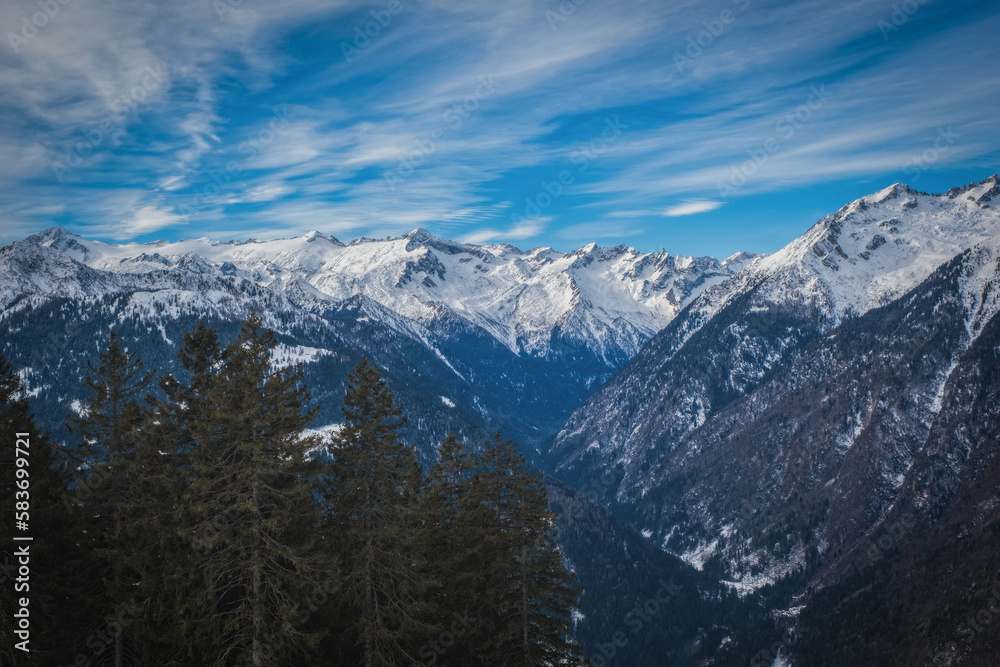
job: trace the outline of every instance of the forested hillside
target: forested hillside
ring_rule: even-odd
[[[352,372],[342,403],[342,425],[326,438],[302,434],[314,416],[301,370],[274,364],[275,335],[252,316],[232,341],[222,346],[217,332],[202,325],[184,335],[178,374],[154,374],[112,334],[87,378],[89,398],[69,424],[74,447],[58,450],[35,428],[18,378],[2,361],[3,433],[32,432],[31,462],[33,635],[30,658],[5,644],[4,665],[415,665],[571,665],[579,650],[572,640],[570,617],[578,593],[555,545],[555,516],[547,507],[545,488],[512,443],[497,435],[476,454],[452,435],[441,444],[436,463],[421,471],[414,447],[398,437],[406,418],[379,372],[364,358]],[[13,526],[14,475],[6,458],[2,491],[4,532]],[[3,540],[5,567],[14,562],[10,538]],[[5,623],[13,617],[13,598],[3,596]]]

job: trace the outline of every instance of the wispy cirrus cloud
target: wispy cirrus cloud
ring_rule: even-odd
[[[905,176],[904,163],[944,126],[962,135],[932,169],[920,172],[921,186],[957,172],[982,177],[996,170],[1000,80],[989,68],[1000,8],[972,0],[927,3],[887,41],[877,25],[893,11],[881,0],[783,2],[776,0],[664,3],[651,0],[583,4],[555,25],[546,16],[558,3],[408,1],[354,58],[343,54],[380,4],[296,0],[282,4],[241,3],[221,16],[204,0],[135,6],[118,1],[67,5],[25,45],[0,51],[0,145],[8,158],[0,168],[0,215],[8,211],[7,241],[25,230],[59,224],[108,238],[190,235],[193,229],[227,239],[248,230],[278,236],[314,229],[356,235],[399,233],[420,225],[438,234],[471,240],[581,245],[594,238],[657,246],[693,240],[663,216],[718,221],[729,215],[732,232],[680,250],[727,255],[741,238],[740,221],[757,213],[760,195],[855,183],[857,195]],[[34,2],[15,0],[0,7],[0,26],[15,26],[38,8]],[[739,9],[733,20],[690,57],[688,47],[726,9]],[[513,220],[524,201],[551,192],[552,203],[535,219]],[[814,207],[785,198],[782,205],[806,227]],[[608,117],[620,118],[622,134],[601,146],[603,125]],[[279,127],[272,127],[277,107],[288,113]],[[75,167],[56,171],[76,151]]]
[[[691,215],[713,211],[724,205],[723,202],[715,201],[689,201],[669,207],[663,211],[662,215],[669,217],[677,217]]]

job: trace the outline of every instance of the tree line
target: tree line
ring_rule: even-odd
[[[32,654],[12,649],[14,595],[3,592],[3,663],[14,665],[222,665],[394,665],[580,665],[570,626],[578,595],[555,542],[555,516],[548,508],[542,477],[531,473],[514,443],[497,435],[477,453],[452,435],[439,445],[437,463],[422,471],[414,448],[397,435],[406,418],[376,367],[366,357],[350,374],[342,408],[344,422],[325,439],[303,435],[314,417],[300,367],[280,368],[271,361],[276,336],[252,315],[234,340],[223,346],[216,332],[202,324],[184,335],[178,376],[153,373],[112,333],[86,381],[90,397],[69,420],[72,446],[59,448],[34,429],[28,401],[11,366],[0,357],[3,438],[2,473],[3,540],[0,579],[11,588],[14,492],[12,433],[32,431],[31,506],[34,541],[31,569]]]

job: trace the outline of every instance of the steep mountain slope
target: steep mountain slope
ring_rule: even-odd
[[[549,467],[571,482],[603,466],[620,464],[627,470],[620,492],[630,488],[641,497],[643,471],[728,404],[746,395],[786,367],[798,351],[816,337],[904,294],[930,275],[937,266],[974,245],[996,238],[1000,232],[1000,214],[989,205],[1000,190],[996,176],[979,183],[938,195],[927,195],[898,184],[856,201],[824,219],[776,254],[759,259],[738,275],[706,290],[568,420],[549,451]]]
[[[759,261],[747,273],[703,294],[572,417],[554,444],[552,465],[562,477],[580,486],[594,471],[618,466],[623,474],[603,497],[656,545],[707,571],[723,571],[730,586],[744,594],[779,579],[798,582],[786,604],[802,610],[796,629],[801,642],[781,648],[794,664],[918,665],[928,655],[941,654],[941,664],[988,664],[996,643],[968,624],[996,585],[1000,567],[1000,411],[996,411],[1000,366],[1000,219],[988,199],[998,193],[996,178],[939,196],[907,194],[917,205],[880,194],[821,222],[837,235],[811,232],[781,252]],[[851,238],[849,222],[862,239],[889,211],[904,242],[855,258],[843,237]],[[813,249],[821,237],[843,249],[836,272]],[[877,251],[894,253],[882,263],[895,278],[866,271]],[[748,656],[760,649],[751,636],[733,638]],[[926,206],[934,214],[914,223],[906,214]],[[925,275],[924,269],[953,247],[961,249]],[[797,259],[776,269],[772,260],[782,254]],[[853,270],[857,285],[838,278]]]
[[[644,520],[655,522],[666,547],[680,553],[701,550],[702,558],[716,550],[748,586],[759,573],[771,580],[804,563],[807,557],[853,548],[898,500],[900,487],[927,441],[941,410],[949,377],[971,343],[968,326],[975,313],[967,308],[975,294],[963,289],[961,275],[987,269],[996,273],[996,249],[978,248],[947,264],[902,299],[849,322],[805,346],[784,369],[747,396],[722,408],[705,425],[685,435],[670,453],[654,462],[642,477]],[[995,288],[986,297],[996,306]]]
[[[803,640],[796,650],[802,664],[821,666],[847,664],[895,665],[932,664],[940,667],[993,665],[1000,650],[1000,633],[994,632],[1000,606],[1000,409],[1000,320],[996,314],[978,326],[972,323],[975,339],[957,362],[939,396],[940,408],[922,449],[914,458],[891,508],[860,540],[824,567],[816,578],[826,586],[809,601],[801,620]],[[998,253],[992,253],[993,285],[984,285],[989,304],[983,313],[996,312]],[[853,641],[863,627],[868,642]]]

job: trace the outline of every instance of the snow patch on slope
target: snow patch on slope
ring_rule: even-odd
[[[329,350],[300,345],[290,346],[278,343],[271,352],[271,357],[272,363],[279,367],[286,367],[298,364],[304,364],[313,362],[325,355],[334,354]]]
[[[716,552],[720,541],[717,539],[709,543],[700,543],[698,547],[682,554],[679,557],[690,565],[701,571],[706,563]]]

